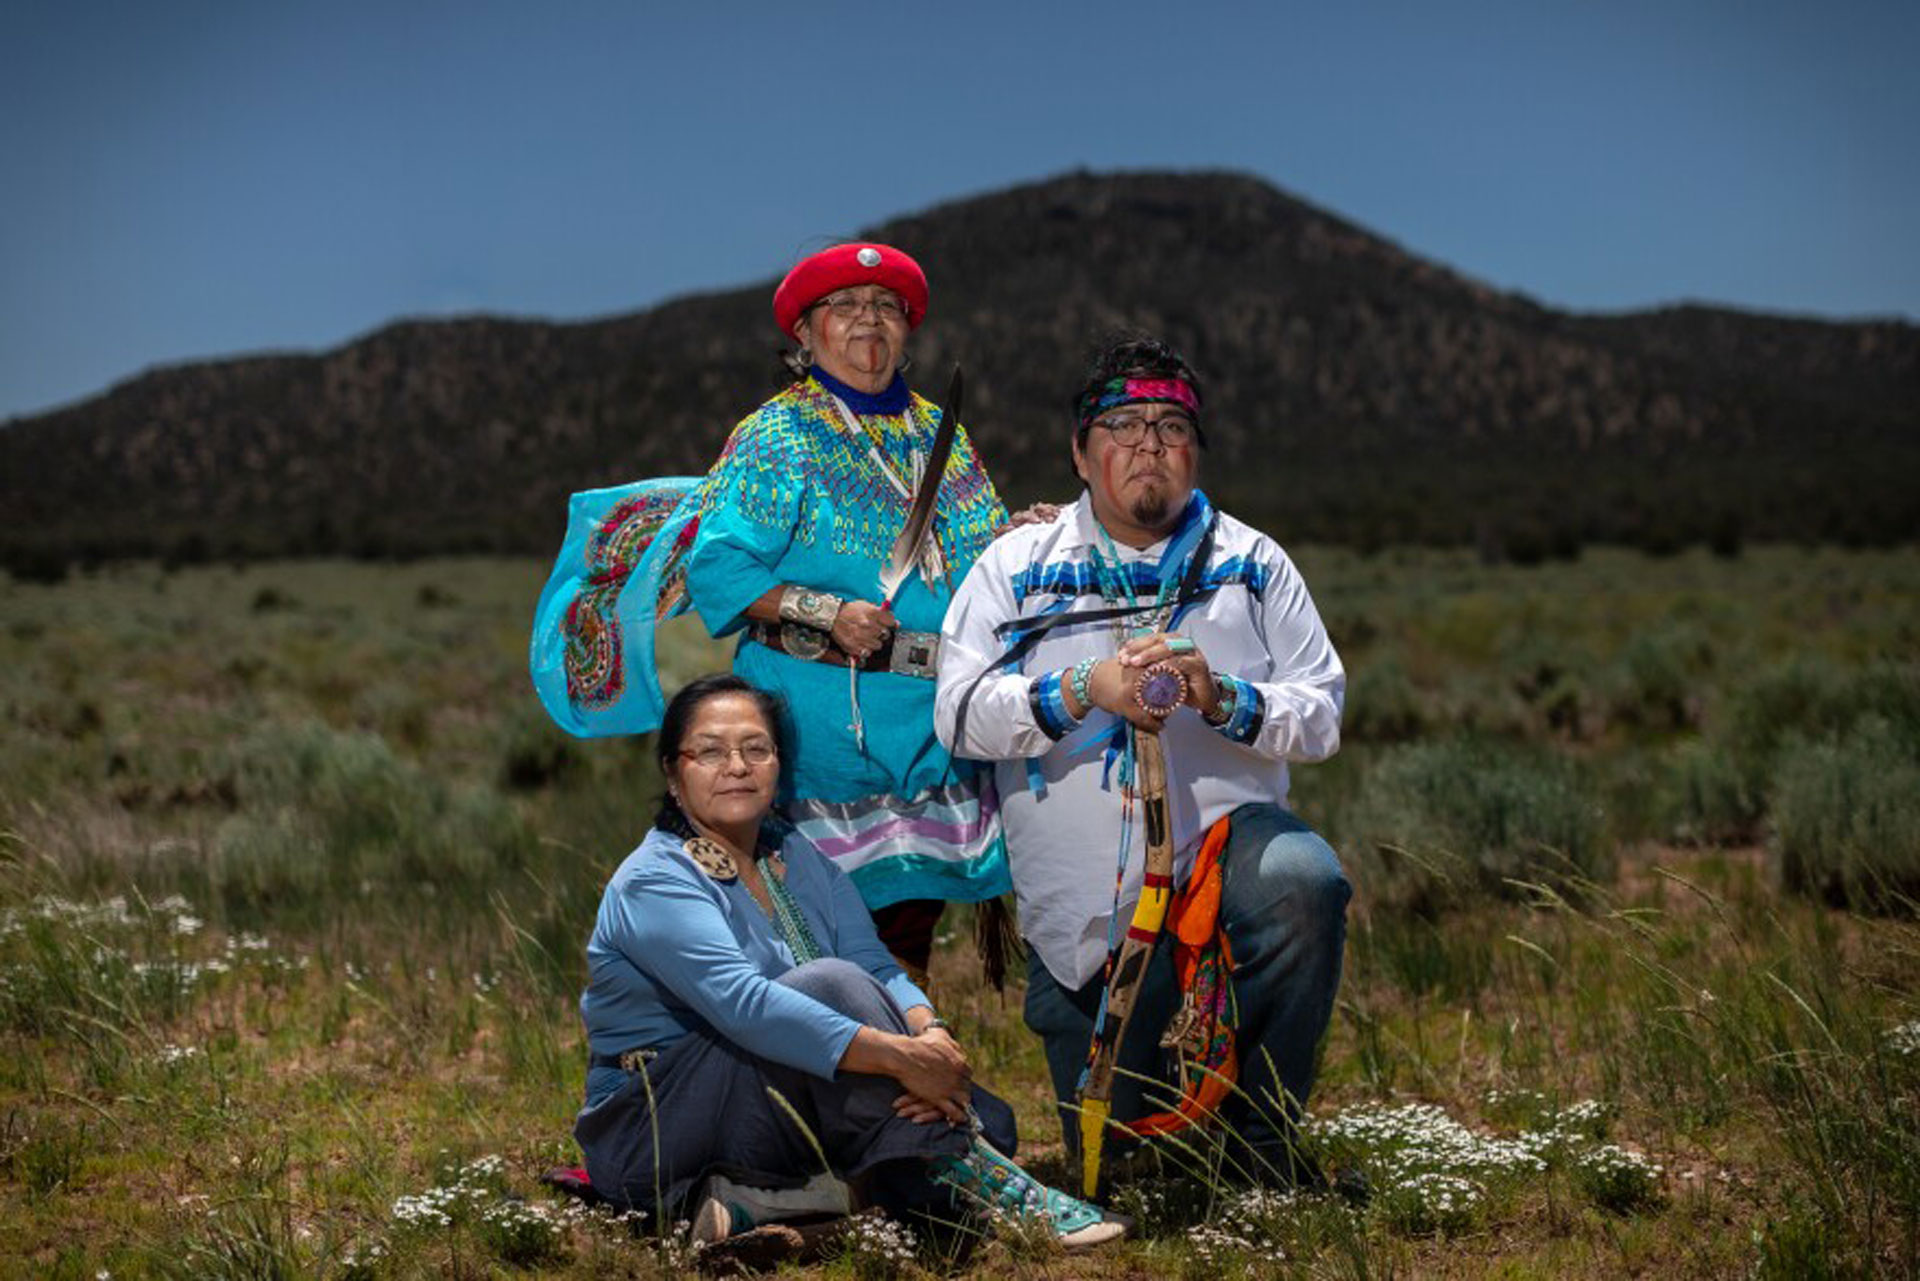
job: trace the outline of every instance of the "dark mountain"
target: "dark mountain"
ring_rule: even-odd
[[[1070,176],[942,206],[871,229],[919,256],[934,279],[933,317],[915,342],[920,385],[937,389],[955,357],[969,368],[969,426],[1010,500],[1068,493],[1065,405],[1096,339],[1119,327],[1156,331],[1183,347],[1208,380],[1209,491],[1286,541],[1465,542],[1527,558],[1601,539],[1668,548],[1703,539],[1731,547],[1744,538],[1900,542],[1920,534],[1920,329],[1902,322],[1830,323],[1692,306],[1623,315],[1574,315],[1483,286],[1247,176],[1165,173]],[[545,552],[558,545],[567,492],[647,475],[702,471],[734,423],[774,387],[770,282],[744,290],[682,299],[627,316],[569,325],[489,318],[400,322],[325,354],[252,357],[152,370],[85,403],[0,428],[1,551],[21,570],[111,555],[406,554],[484,549]]]

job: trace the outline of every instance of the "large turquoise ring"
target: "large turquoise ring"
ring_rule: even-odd
[[[1166,644],[1170,652],[1176,655],[1188,655],[1197,651],[1197,645],[1193,638],[1183,635],[1172,635],[1167,638]]]

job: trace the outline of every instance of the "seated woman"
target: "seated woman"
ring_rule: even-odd
[[[735,675],[696,679],[667,706],[656,746],[667,788],[652,830],[612,875],[588,945],[590,979],[580,1004],[592,1051],[586,1105],[574,1127],[594,1189],[616,1203],[678,1218],[704,1186],[695,1235],[710,1240],[802,1206],[794,1191],[826,1170],[899,1219],[949,1224],[984,1206],[1045,1218],[1067,1247],[1092,1246],[1124,1234],[1125,1223],[1029,1178],[1003,1154],[1015,1144],[1011,1110],[972,1082],[967,1057],[928,1001],[881,945],[859,894],[843,872],[771,813],[783,760],[783,720],[778,700]]]

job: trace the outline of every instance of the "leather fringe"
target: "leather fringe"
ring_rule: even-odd
[[[1009,961],[1024,961],[1025,953],[1010,895],[978,903],[975,914],[975,945],[981,960],[986,981],[998,993],[1004,993]]]

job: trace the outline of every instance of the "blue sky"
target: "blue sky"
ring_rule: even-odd
[[[805,249],[894,215],[1075,168],[1230,168],[1250,172],[1468,274],[1567,308],[1621,309],[1686,299],[1825,316],[1920,315],[1920,3],[1616,3],[1054,4],[461,3],[17,2],[0,17],[0,417],[72,401],[153,364],[268,349],[329,348],[398,316],[480,311],[568,319],[635,309],[677,294],[773,277]]]

